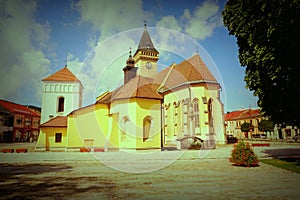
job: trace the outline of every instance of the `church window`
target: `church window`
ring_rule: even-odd
[[[209,126],[212,127],[213,126],[213,122],[212,109],[213,109],[212,106],[212,99],[209,99],[208,104],[208,118]]]
[[[150,133],[153,121],[152,123],[152,119],[154,119],[150,116],[148,116],[144,118],[143,121],[143,139],[144,143],[146,141],[150,138]]]
[[[55,143],[61,143],[62,141],[62,133],[56,133],[55,136]]]
[[[130,119],[126,116],[124,117],[123,118],[121,125],[122,123],[121,127],[122,125],[121,130],[121,141],[125,141],[126,140],[126,136],[127,126],[129,124],[127,124],[129,120]]]
[[[197,98],[193,100],[193,105],[194,115],[194,119],[195,127],[198,128],[200,127],[200,123],[199,110],[199,101]]]
[[[64,101],[65,101],[64,97],[59,97],[58,102],[58,112],[64,112]]]

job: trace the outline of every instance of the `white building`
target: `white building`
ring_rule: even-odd
[[[83,87],[79,79],[65,66],[64,68],[47,77],[43,79],[42,111],[41,116],[41,124],[45,123],[52,118],[58,116],[67,116],[71,112],[81,107],[82,105],[82,91]]]

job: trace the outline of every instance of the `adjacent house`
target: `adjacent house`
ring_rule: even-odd
[[[258,123],[263,119],[264,119],[262,115],[260,113],[260,109],[243,109],[245,110],[240,110],[229,112],[227,112],[225,116],[225,120],[226,134],[228,135],[232,135],[240,139],[243,138],[251,138],[255,135],[263,133],[258,130]],[[249,123],[253,124],[253,129],[251,129],[249,133],[243,133],[241,130],[241,125],[246,122]]]
[[[0,100],[0,140],[3,142],[19,142],[36,141],[39,134],[40,114],[34,111],[23,105],[18,104],[4,100]]]

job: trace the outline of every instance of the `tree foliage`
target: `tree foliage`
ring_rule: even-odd
[[[261,120],[258,124],[258,130],[261,131],[265,132],[268,131],[273,131],[274,129],[274,125],[272,121],[268,120]]]
[[[239,59],[242,66],[246,67],[245,72],[245,77],[246,87],[252,91],[254,91],[254,95],[258,96],[258,106],[260,106],[264,114],[270,116],[275,123],[287,123],[296,125],[300,125],[300,60],[300,53],[299,49],[300,45],[300,0],[228,0],[222,13],[224,25],[228,28],[229,34],[234,35],[237,39],[237,44],[239,48]]]
[[[248,132],[252,129],[253,131],[254,128],[252,124],[247,122],[243,122],[245,123],[241,124],[241,131],[244,132]]]

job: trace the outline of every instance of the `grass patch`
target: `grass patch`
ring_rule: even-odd
[[[294,161],[289,160],[275,159],[261,159],[260,162],[274,166],[280,168],[285,169],[289,171],[295,172],[300,174],[300,160],[292,160]]]

